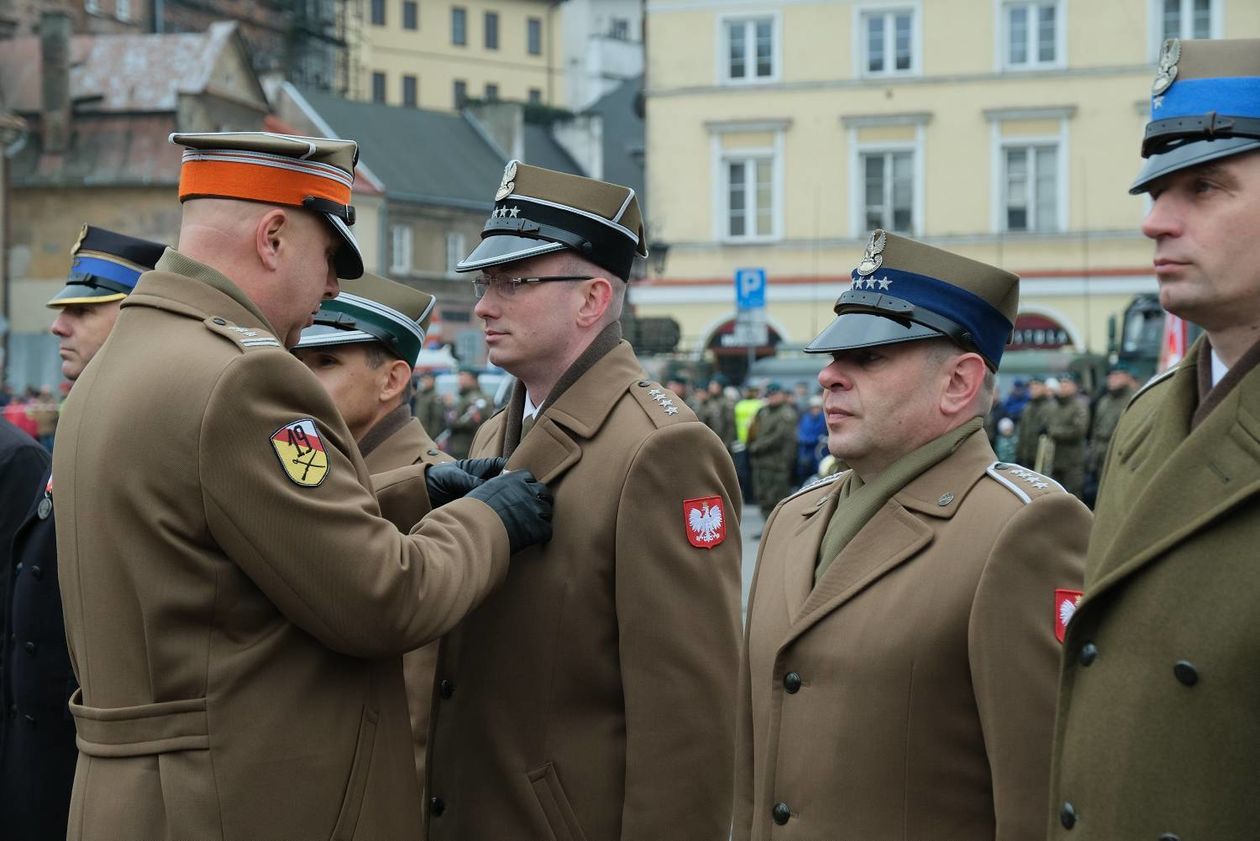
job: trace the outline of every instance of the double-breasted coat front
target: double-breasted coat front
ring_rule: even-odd
[[[749,606],[738,710],[735,839],[821,841],[1028,841],[1043,832],[1060,643],[1056,640],[1056,590],[1078,588],[1091,514],[1080,502],[1047,479],[1013,465],[997,464],[982,430],[896,493],[844,547],[814,584],[816,559],[845,474],[784,501],[766,524]]]

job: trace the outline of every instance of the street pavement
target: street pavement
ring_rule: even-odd
[[[756,563],[759,539],[764,523],[759,507],[755,505],[744,505],[740,522],[741,539],[743,544],[742,565],[742,615],[746,614],[748,598]]]

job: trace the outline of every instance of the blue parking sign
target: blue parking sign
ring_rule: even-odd
[[[760,309],[766,306],[766,270],[762,268],[745,268],[735,270],[734,279],[736,291],[736,301],[738,309]]]

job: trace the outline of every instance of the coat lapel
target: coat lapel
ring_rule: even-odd
[[[1175,374],[1166,404],[1158,410],[1144,446],[1145,458],[1167,458],[1124,506],[1126,512],[1140,512],[1140,516],[1126,514],[1109,546],[1102,549],[1090,597],[1131,574],[1207,526],[1248,497],[1260,492],[1260,368],[1250,374],[1192,431],[1187,432],[1197,390],[1195,367],[1189,364]],[[1126,459],[1136,457],[1136,446],[1133,452],[1117,454],[1121,461],[1119,469],[1126,469]]]
[[[814,575],[818,552],[828,525],[835,511],[840,487],[845,479],[832,481],[831,490],[817,500],[816,504],[802,511],[792,538],[793,545],[810,551],[790,552],[784,565],[786,600],[789,618],[793,619],[799,615],[814,586]]]

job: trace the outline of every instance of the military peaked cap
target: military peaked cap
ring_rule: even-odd
[[[142,273],[152,269],[166,248],[163,244],[133,237],[85,224],[71,250],[73,261],[65,286],[46,304],[50,307],[60,307],[75,304],[99,304],[120,300],[130,294]]]
[[[355,141],[296,136],[262,132],[215,132],[207,133],[173,133],[170,142],[185,146],[179,188],[181,202],[198,198],[230,198],[308,209],[324,216],[343,243],[336,255],[337,276],[353,280],[364,273],[360,248],[350,228],[356,220],[351,195],[358,150]]]
[[[1011,335],[1018,308],[1018,275],[881,230],[874,230],[859,265],[851,272],[852,287],[839,296],[834,307],[837,318],[804,349],[810,353],[831,353],[842,350],[945,337],[963,349],[979,353],[995,372]]]
[[[628,279],[635,255],[647,257],[642,217],[634,189],[627,187],[510,161],[506,166],[492,212],[482,231],[480,244],[456,267],[458,271],[474,271],[548,253],[569,249],[624,280]]]
[[[1151,119],[1146,128],[1141,152],[1146,162],[1129,192],[1136,194],[1147,191],[1153,180],[1178,170],[1260,148],[1260,40],[1169,40],[1163,44],[1158,71],[1152,86]]]
[[[304,329],[297,347],[301,348],[367,342],[379,342],[395,355],[413,367],[417,364],[436,303],[435,296],[373,274],[365,274],[354,286],[354,293],[342,292],[334,298],[323,301],[313,325]]]

